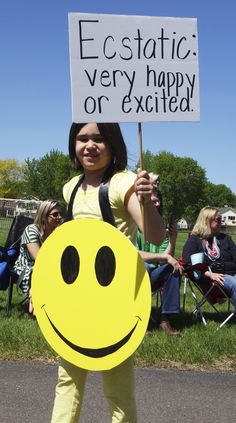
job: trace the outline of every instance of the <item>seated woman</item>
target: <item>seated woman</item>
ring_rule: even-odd
[[[35,260],[40,247],[47,237],[52,233],[54,229],[60,225],[62,217],[61,216],[61,208],[57,201],[51,200],[46,200],[41,203],[35,216],[34,223],[27,226],[24,231],[21,237],[21,241],[20,252],[14,266],[14,270],[19,276],[18,281],[18,285],[24,294],[28,294],[31,300],[30,290],[31,275]],[[32,311],[32,306],[30,300],[29,311]]]
[[[200,284],[210,278],[222,286],[229,297],[231,298],[236,310],[236,245],[228,236],[220,231],[222,219],[220,212],[217,208],[208,206],[201,209],[194,227],[189,238],[186,242],[183,249],[183,259],[186,264],[191,264],[191,255],[196,253],[203,252],[204,254],[204,263],[209,267],[206,271],[201,273],[198,277],[198,281]]]

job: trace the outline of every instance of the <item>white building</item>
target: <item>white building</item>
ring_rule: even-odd
[[[41,201],[35,198],[31,197],[32,198],[24,199],[18,199],[0,198],[0,217],[13,217],[20,214],[31,217],[34,217],[41,202]]]
[[[236,227],[236,210],[230,207],[226,206],[222,208],[219,208],[219,210],[222,216],[222,224],[223,226],[227,226]]]
[[[183,218],[182,218],[178,220],[177,224],[179,229],[187,229],[188,227],[187,221]]]

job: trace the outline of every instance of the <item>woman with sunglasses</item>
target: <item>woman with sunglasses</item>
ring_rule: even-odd
[[[31,301],[30,289],[31,275],[35,260],[38,252],[42,244],[49,235],[60,225],[62,217],[61,214],[61,208],[57,201],[51,200],[45,200],[40,205],[35,216],[34,223],[27,226],[24,231],[21,237],[21,241],[20,252],[14,266],[14,270],[19,277],[18,280],[18,285],[24,294],[28,294],[30,300],[29,311],[33,312]]]
[[[209,278],[212,280],[217,281],[224,289],[230,298],[231,298],[236,310],[236,245],[227,234],[220,232],[221,227],[222,217],[218,209],[214,207],[207,206],[202,209],[199,214],[190,236],[184,246],[183,251],[183,259],[186,264],[191,264],[191,255],[201,252],[204,252],[204,264],[206,264],[208,268],[204,273],[200,273],[197,279],[200,283]]]

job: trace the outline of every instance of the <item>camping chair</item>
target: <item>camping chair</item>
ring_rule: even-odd
[[[219,325],[218,329],[222,328],[234,315],[236,313],[230,311],[231,300],[227,294],[224,289],[217,281],[213,281],[207,278],[203,281],[198,281],[194,276],[194,272],[198,270],[203,272],[208,269],[207,265],[201,263],[194,265],[185,267],[184,284],[183,309],[185,309],[187,286],[188,285],[195,303],[195,306],[192,312],[194,314],[200,313],[202,322],[206,327],[207,323],[202,310],[203,306],[207,303],[218,313],[221,311],[216,307],[227,301],[228,305],[227,310],[227,316],[225,320]],[[198,294],[196,293],[200,294],[200,299]]]
[[[14,256],[14,261],[12,260],[10,264],[9,271],[9,277],[8,292],[6,309],[7,315],[8,315],[12,306],[12,300],[13,288],[14,284],[17,285],[18,277],[19,277],[13,269],[14,264],[19,254],[21,240],[21,236],[24,230],[29,224],[33,223],[33,219],[27,216],[21,215],[16,215],[13,220],[7,237],[5,245],[5,249],[9,250],[10,249],[14,249],[16,252]],[[28,298],[24,296],[24,299],[20,301],[17,305],[21,304]]]

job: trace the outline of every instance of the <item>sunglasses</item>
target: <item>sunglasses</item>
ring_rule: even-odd
[[[52,212],[54,213],[49,213],[48,217],[49,216],[55,218],[59,217],[63,217],[62,216],[60,212]]]
[[[219,216],[214,219],[216,222],[222,222],[222,218],[223,217]]]

